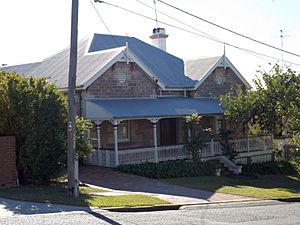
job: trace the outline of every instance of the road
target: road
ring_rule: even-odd
[[[179,224],[226,225],[228,224],[251,225],[300,225],[300,202],[289,203],[273,201],[263,201],[261,202],[235,203],[214,204],[184,207],[180,210],[152,212],[124,213],[110,212],[102,210],[91,211],[86,208],[79,208],[71,210],[64,210],[64,212],[53,211],[49,213],[33,213],[27,212],[16,214],[0,214],[0,225],[7,225],[20,224],[25,225],[41,224],[50,225],[72,224],[77,225],[90,224],[115,224],[113,225],[124,224],[134,225],[141,224],[170,224],[174,225]]]

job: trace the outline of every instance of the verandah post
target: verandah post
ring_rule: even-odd
[[[118,155],[119,157],[118,150],[118,126],[120,123],[120,121],[118,120],[114,120],[112,121],[114,133],[114,141],[115,157],[115,166],[118,166],[119,164],[119,160]]]
[[[95,122],[96,126],[97,140],[97,162],[98,160],[97,164],[100,165],[101,165],[101,160],[102,162],[101,155],[101,149],[100,151],[101,147],[101,126],[100,128],[102,121],[98,120],[96,121]]]
[[[158,153],[157,138],[157,122],[160,120],[157,118],[151,118],[149,119],[152,124],[153,128],[153,132],[154,148],[154,155],[155,163],[158,163],[159,159],[158,158]]]
[[[210,146],[210,150],[211,156],[215,156],[214,147],[214,141],[212,137],[211,139]]]

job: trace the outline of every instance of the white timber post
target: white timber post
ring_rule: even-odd
[[[188,141],[190,144],[191,140],[191,129],[192,128],[188,127]]]
[[[247,133],[246,140],[247,148],[247,152],[250,152],[250,143],[249,136]]]
[[[96,126],[97,140],[97,165],[101,165],[102,160],[101,157],[101,126],[100,128],[102,121],[98,120],[96,121],[95,122]]]
[[[113,127],[114,133],[114,141],[115,157],[115,166],[118,166],[119,164],[119,159],[118,155],[119,157],[118,150],[118,125],[119,125],[121,121],[119,120],[112,120]]]
[[[157,123],[159,120],[159,118],[151,118],[149,119],[152,124],[153,128],[153,132],[154,148],[154,155],[155,163],[158,163],[159,159],[158,158],[158,153],[157,138]]]
[[[215,156],[214,147],[214,142],[213,138],[211,138],[210,147],[211,156]]]

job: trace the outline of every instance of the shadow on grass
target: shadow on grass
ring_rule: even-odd
[[[50,213],[73,212],[85,212],[101,220],[114,225],[119,225],[119,223],[97,212],[92,211],[88,206],[87,201],[93,197],[86,194],[81,194],[79,198],[75,199],[71,196],[68,195],[66,189],[62,187],[34,187],[29,187],[0,189],[0,214],[3,213],[9,215],[23,215],[46,214]],[[35,201],[37,202],[30,202]]]
[[[4,205],[7,209],[17,214],[25,214],[50,213],[59,212],[80,211],[84,210],[88,205],[85,200],[90,197],[87,195],[81,195],[79,198],[75,199],[71,196],[67,194],[66,188],[62,187],[42,187],[26,186],[22,186],[19,188],[8,188],[0,189],[0,197],[7,198],[9,199],[1,199],[0,204]]]
[[[251,178],[244,178],[240,179],[237,177],[200,177],[186,178],[166,179],[163,181],[170,183],[184,186],[192,188],[201,189],[210,191],[215,192],[220,192],[234,194],[238,194],[246,196],[261,197],[271,198],[290,197],[295,197],[300,196],[300,182],[299,177],[294,176],[274,175],[267,176],[263,176],[255,179]]]

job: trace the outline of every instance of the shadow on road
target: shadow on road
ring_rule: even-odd
[[[101,214],[102,213],[92,211],[91,209],[87,207],[83,207],[71,206],[55,204],[39,203],[23,201],[0,198],[0,218],[15,215],[23,215],[46,214],[52,213],[71,212],[85,212],[98,219],[106,222],[112,225],[119,225],[121,224],[117,222]]]

